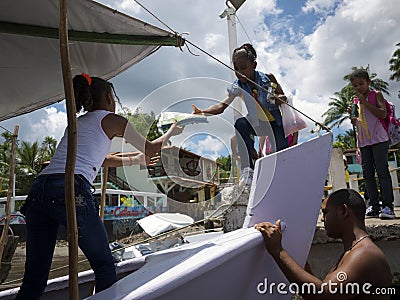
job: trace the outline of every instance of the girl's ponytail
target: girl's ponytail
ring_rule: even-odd
[[[76,106],[76,112],[79,113],[82,109],[82,107],[84,111],[89,111],[93,110],[93,100],[91,95],[90,86],[90,82],[87,77],[86,77],[82,74],[80,75],[76,75],[73,79],[74,94],[75,98]]]

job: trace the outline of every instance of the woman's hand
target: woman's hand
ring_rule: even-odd
[[[180,126],[178,125],[176,119],[171,126],[169,130],[171,130],[171,136],[175,136],[181,134],[183,132],[184,126]]]
[[[156,156],[150,157],[142,153],[139,154],[133,157],[130,157],[131,161],[131,165],[152,166],[155,166],[160,158],[160,156]]]

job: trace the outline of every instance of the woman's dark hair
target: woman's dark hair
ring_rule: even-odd
[[[85,76],[81,75],[76,75],[73,79],[74,94],[75,98],[76,106],[76,111],[78,114],[83,108],[83,111],[92,111],[96,109],[97,104],[104,93],[110,93],[113,89],[111,84],[105,80],[98,77],[90,77],[91,81],[90,85],[88,80]]]
[[[350,82],[353,82],[354,79],[359,78],[364,79],[368,81],[370,80],[368,72],[364,69],[357,69],[351,73],[350,76]]]
[[[235,49],[234,50],[232,56],[232,60],[235,60],[240,57],[244,56],[248,58],[252,61],[256,61],[257,56],[256,52],[254,48],[251,44],[247,43]]]

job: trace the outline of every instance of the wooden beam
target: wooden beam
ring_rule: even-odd
[[[68,42],[67,0],[60,0],[59,3],[59,41],[64,88],[66,99],[68,126],[68,141],[65,172],[65,196],[66,212],[68,236],[69,256],[69,300],[79,300],[78,277],[78,240],[76,214],[75,202],[74,179],[74,173],[76,160],[77,142],[76,108],[75,103],[72,81],[72,76]]]
[[[104,173],[103,171],[102,183],[102,187],[100,207],[100,217],[103,222],[104,222],[104,213],[106,194],[107,184],[109,171],[109,167],[103,167]]]
[[[68,30],[68,37],[70,41],[78,41],[100,43],[130,45],[148,45],[171,46],[182,47],[186,41],[183,39],[178,39],[172,36],[154,36],[140,35],[118,34],[103,33]],[[14,34],[19,35],[30,36],[54,39],[59,39],[59,32],[58,28],[54,28],[39,26],[0,21],[0,33]]]

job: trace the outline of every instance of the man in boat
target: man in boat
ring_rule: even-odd
[[[299,289],[305,299],[389,299],[388,292],[392,282],[392,274],[388,263],[384,254],[378,246],[372,241],[365,228],[365,204],[359,193],[351,189],[341,189],[331,194],[324,202],[322,206],[322,219],[328,236],[336,239],[341,238],[343,242],[344,251],[325,278],[321,280],[305,270],[284,250],[281,243],[282,235],[280,219],[274,224],[267,222],[254,225],[263,235],[265,246],[289,281],[299,287],[312,285],[316,290],[305,289],[306,291]]]

